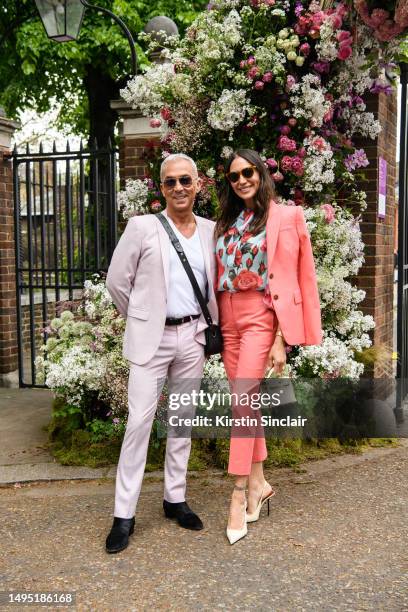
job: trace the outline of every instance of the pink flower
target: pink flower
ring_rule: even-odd
[[[162,117],[165,121],[169,121],[171,118],[171,112],[169,108],[165,107],[162,109],[161,109],[160,113]]]
[[[280,130],[281,134],[287,135],[288,134],[292,131],[291,130],[290,126],[286,125],[282,126],[281,125]]]
[[[240,63],[240,68],[242,68],[242,69],[246,67],[247,63],[245,60],[241,60]]]
[[[324,114],[323,119],[323,121],[326,122],[330,121],[333,117],[333,109],[331,108]]]
[[[289,172],[292,168],[292,159],[290,156],[286,155],[282,157],[281,162],[281,168],[283,172]]]
[[[272,158],[268,158],[266,161],[267,166],[271,169],[274,169],[278,167],[278,164],[276,160]]]
[[[342,46],[344,47],[340,47],[338,51],[337,58],[344,61],[345,60],[349,58],[352,54],[352,50],[351,46]]]
[[[292,158],[292,170],[296,176],[302,176],[304,173],[304,165],[303,160],[298,156],[296,156]]]
[[[304,147],[303,146],[299,149],[298,154],[298,155],[300,158],[304,158],[306,155],[306,151]]]
[[[259,69],[257,66],[253,66],[248,72],[247,74],[249,78],[254,79],[258,74],[260,70]]]
[[[294,206],[296,205],[294,201],[295,200],[289,199],[286,202],[286,204],[290,206]]]
[[[286,81],[286,88],[288,92],[293,86],[296,82],[296,80],[292,75],[288,75]]]
[[[325,217],[326,222],[330,224],[334,221],[336,215],[335,214],[335,210],[331,204],[327,203],[323,204],[319,207],[323,210]]]
[[[377,8],[372,11],[371,16],[371,21],[372,27],[377,28],[385,22],[389,16],[389,11],[383,9]]]
[[[279,182],[283,180],[284,178],[284,177],[281,172],[277,171],[271,175],[272,179],[276,182]]]
[[[243,290],[244,291],[252,289],[256,289],[262,285],[262,279],[259,275],[252,271],[247,270],[243,270],[235,277],[232,284],[235,289]]]
[[[162,123],[160,119],[151,119],[150,122],[150,127],[155,128],[156,128],[160,127]]]
[[[155,212],[155,211],[159,211],[161,208],[161,203],[159,200],[155,200],[151,202],[150,206],[151,210]]]
[[[247,61],[247,65],[250,65],[251,66],[255,64],[255,58],[252,56],[250,56]]]
[[[256,90],[263,90],[264,88],[264,83],[265,82],[257,80],[259,81],[256,81],[254,86]]]
[[[287,137],[288,136],[282,135],[284,136],[280,136],[278,143],[278,149],[284,151],[295,151],[296,149],[296,141]]]
[[[268,83],[272,81],[273,79],[273,73],[271,72],[267,72],[263,75],[262,80],[267,83]]]
[[[307,56],[309,55],[310,51],[310,46],[308,43],[304,43],[300,45],[299,50],[302,55]]]
[[[351,37],[351,33],[348,31],[344,30],[340,30],[340,31],[336,33],[336,37],[337,41],[341,42],[347,40],[349,40]]]
[[[288,119],[288,124],[293,127],[297,124],[297,119],[293,117],[292,117]]]
[[[342,23],[342,19],[339,15],[335,13],[336,14],[331,15],[330,18],[331,23],[334,30],[336,30],[341,27]]]
[[[327,144],[324,140],[324,139],[320,137],[317,137],[313,139],[313,146],[321,152],[327,148]]]

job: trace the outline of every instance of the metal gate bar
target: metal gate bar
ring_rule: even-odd
[[[107,270],[117,239],[116,181],[117,171],[117,150],[111,146],[99,150],[96,145],[89,150],[84,150],[82,143],[78,151],[71,151],[68,144],[65,151],[58,152],[54,143],[52,152],[44,152],[41,144],[38,153],[32,153],[28,147],[24,154],[13,150],[15,246],[19,383],[20,387],[44,387],[36,379],[35,362],[39,346],[47,340],[46,330],[39,334],[39,327],[45,327],[50,318],[59,314],[57,304],[64,299],[72,300],[77,298],[76,290],[82,290],[85,280],[95,273]]]

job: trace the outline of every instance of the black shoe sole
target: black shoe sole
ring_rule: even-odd
[[[115,554],[120,552],[124,550],[128,547],[129,541],[128,541],[125,546],[122,547],[114,550],[109,550],[106,546],[105,549],[108,554]],[[132,526],[129,532],[129,537],[133,534],[134,530],[134,526]]]

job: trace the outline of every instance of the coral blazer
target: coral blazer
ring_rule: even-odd
[[[315,267],[310,237],[306,224],[302,206],[296,206],[278,205],[273,199],[270,205],[266,228],[267,248],[268,283],[273,307],[276,313],[285,341],[291,345],[314,345],[321,344],[322,339],[321,312]]]
[[[130,218],[112,256],[106,279],[106,286],[118,310],[127,319],[123,343],[123,355],[130,361],[139,365],[145,364],[155,355],[163,335],[165,326],[169,280],[170,250],[172,246],[168,235],[156,215],[148,214]],[[218,311],[214,288],[214,282],[216,269],[214,231],[214,222],[198,216],[194,215],[201,244],[208,283],[207,288],[207,305],[214,322],[218,323]],[[205,330],[208,326],[202,313],[197,322],[195,340],[201,344],[205,344]],[[190,283],[186,273],[186,283]],[[162,213],[167,216],[166,210]]]

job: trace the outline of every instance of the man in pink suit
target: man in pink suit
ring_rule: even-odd
[[[128,394],[129,415],[117,470],[113,526],[106,540],[106,552],[115,553],[125,549],[135,524],[134,515],[142,483],[150,433],[159,395],[167,376],[170,393],[191,391],[194,384],[199,384],[203,372],[206,323],[186,273],[164,227],[155,214],[131,217],[114,253],[108,271],[106,285],[119,311],[126,319],[123,353],[130,363]],[[192,211],[195,197],[202,185],[193,159],[181,154],[167,156],[161,167],[161,189],[166,202],[164,214],[182,245],[203,294],[207,296],[209,310],[214,322],[218,322],[218,312],[213,283],[216,272],[215,252],[212,221],[194,215]],[[166,517],[176,519],[181,526],[190,529],[202,529],[202,522],[185,501],[187,467],[191,445],[191,438],[169,437],[166,446],[164,494],[163,506]]]

